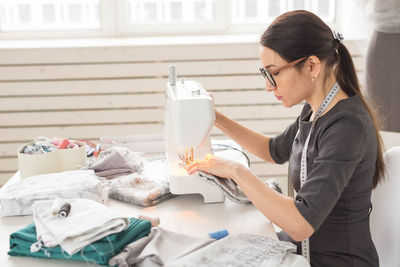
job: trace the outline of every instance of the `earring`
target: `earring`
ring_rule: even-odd
[[[315,80],[315,78],[312,78],[313,83]]]

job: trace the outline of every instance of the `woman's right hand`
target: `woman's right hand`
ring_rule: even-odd
[[[201,171],[223,178],[235,179],[239,177],[237,174],[241,168],[246,168],[241,164],[232,160],[224,159],[225,158],[216,157],[210,154],[207,154],[205,160],[197,160],[185,166],[185,168],[189,175],[190,175],[198,171]]]

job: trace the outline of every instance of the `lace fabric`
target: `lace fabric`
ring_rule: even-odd
[[[175,262],[168,265],[169,266],[238,266],[279,266],[289,253],[295,253],[296,247],[294,244],[287,242],[275,240],[264,236],[249,234],[241,234],[234,236],[229,236],[213,243],[207,246],[206,247],[186,256]]]

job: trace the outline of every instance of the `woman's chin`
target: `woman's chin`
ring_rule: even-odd
[[[283,101],[282,100],[282,105],[285,107],[289,108],[293,106],[293,104],[289,102]]]

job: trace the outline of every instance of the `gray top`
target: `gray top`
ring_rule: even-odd
[[[302,150],[311,127],[310,119],[312,111],[310,105],[306,104],[297,120],[292,124],[281,134],[270,140],[270,153],[275,162],[281,164],[289,161],[289,176],[297,193],[295,200],[295,204],[301,214],[313,227],[315,231],[310,238],[311,266],[379,266],[377,253],[371,238],[369,226],[370,201],[377,153],[377,142],[373,123],[366,108],[358,96],[354,96],[340,101],[330,110],[318,119],[310,139],[307,154],[307,166],[308,176],[302,188],[300,188],[300,167]],[[299,136],[295,136],[299,129]]]

